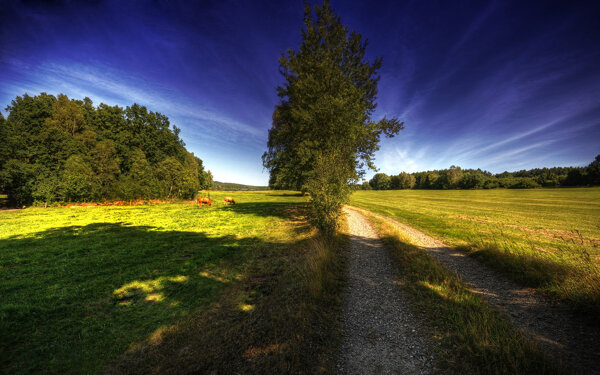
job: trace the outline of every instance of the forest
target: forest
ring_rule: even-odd
[[[480,169],[462,169],[457,166],[452,166],[448,169],[410,173],[402,172],[397,175],[390,176],[384,173],[376,173],[371,180],[363,182],[358,188],[365,190],[430,189],[478,189],[511,188],[562,187],[589,186],[600,186],[600,154],[587,167],[565,167],[539,168],[494,174]]]
[[[0,112],[0,192],[8,195],[8,204],[12,206],[36,205],[46,205],[58,202],[148,199],[191,199],[198,190],[210,188],[212,184],[212,174],[204,168],[202,160],[188,151],[179,136],[180,129],[171,125],[167,117],[137,104],[123,108],[102,103],[96,106],[87,97],[82,100],[71,99],[64,95],[53,95],[42,93],[36,96],[17,96],[6,109],[8,113],[6,120]]]

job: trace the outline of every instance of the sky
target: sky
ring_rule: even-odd
[[[395,138],[383,139],[375,161],[379,171],[389,174],[447,168],[452,165],[498,172],[552,166],[581,166],[589,164],[600,150],[600,1],[347,1],[331,0],[331,4],[343,23],[369,40],[368,59],[383,58],[377,108],[373,118],[396,117],[405,122],[405,129]],[[0,8],[0,107],[6,117],[6,108],[17,95],[58,94],[122,107],[137,103],[168,116],[173,124],[182,129],[181,136],[189,150],[202,159],[216,180],[266,186],[269,173],[261,167],[274,107],[278,102],[275,88],[283,82],[277,60],[283,51],[300,46],[303,15],[303,1],[148,1],[7,1]]]

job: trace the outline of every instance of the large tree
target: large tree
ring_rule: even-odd
[[[348,30],[331,8],[327,0],[322,6],[305,6],[304,27],[302,31],[302,42],[298,50],[289,50],[279,59],[280,71],[286,82],[277,88],[280,101],[273,114],[272,127],[269,132],[268,149],[263,156],[263,164],[271,172],[270,184],[276,188],[290,188],[310,192],[314,204],[333,191],[341,194],[334,204],[327,204],[328,209],[338,212],[350,190],[324,186],[329,184],[346,185],[363,176],[366,168],[374,169],[373,158],[378,146],[381,132],[391,137],[402,129],[403,124],[396,119],[383,119],[374,123],[371,118],[375,110],[381,58],[369,63],[365,55],[367,43],[360,34]],[[330,176],[316,176],[327,172]]]

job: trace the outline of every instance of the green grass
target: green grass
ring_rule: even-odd
[[[377,232],[391,252],[394,262],[401,270],[399,283],[412,302],[412,306],[420,315],[428,320],[431,333],[437,343],[438,363],[444,373],[465,374],[551,374],[561,372],[546,357],[509,322],[466,288],[459,278],[419,248],[391,225],[371,215],[368,219],[373,223]]]
[[[548,295],[568,302],[590,315],[600,313],[600,188],[572,188],[568,189],[497,190],[437,190],[357,191],[352,196],[350,204],[385,215],[412,226],[462,249],[523,284],[535,287]]]
[[[307,225],[303,217],[305,198],[278,192],[233,193],[238,205],[224,206],[221,200],[226,193],[210,193],[216,203],[210,208],[187,204],[168,204],[151,206],[27,209],[0,213],[0,365],[8,373],[92,373],[103,371],[126,373],[159,373],[169,369],[176,372],[223,372],[223,368],[246,372],[302,368],[319,368],[326,372],[330,368],[323,336],[335,336],[337,300],[334,292],[341,286],[340,260],[332,256],[340,248],[336,241],[322,239]],[[314,243],[321,244],[326,257],[316,256]],[[323,280],[313,275],[332,269]],[[275,332],[270,325],[277,322]],[[280,302],[273,306],[268,300]],[[172,352],[172,358],[163,354]]]

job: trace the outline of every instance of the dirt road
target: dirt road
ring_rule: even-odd
[[[433,354],[421,320],[410,311],[406,298],[402,295],[400,287],[397,283],[397,270],[393,267],[389,252],[383,245],[367,220],[359,213],[353,210],[346,209],[352,244],[349,258],[348,283],[345,295],[346,299],[345,311],[342,319],[343,331],[343,341],[338,366],[338,372],[344,374],[429,374],[436,373]]]
[[[411,238],[414,243],[439,260],[445,267],[459,275],[466,283],[472,291],[487,300],[492,307],[507,314],[514,325],[535,341],[550,357],[555,359],[567,369],[585,374],[600,374],[600,332],[599,328],[587,323],[573,313],[569,307],[559,303],[551,303],[530,288],[523,287],[509,280],[483,264],[467,256],[463,253],[411,227],[380,215],[369,213],[393,225],[399,230]],[[353,207],[358,212],[367,213],[369,212]]]

